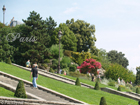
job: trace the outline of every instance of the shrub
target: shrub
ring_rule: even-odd
[[[75,72],[76,68],[76,65],[70,65],[69,70],[71,72]]]
[[[125,86],[130,88],[132,91],[133,86],[131,84],[127,83]]]
[[[46,68],[45,69],[48,67],[47,64],[43,63],[42,66]]]
[[[77,78],[75,84],[75,85],[80,86],[81,86],[79,79],[80,78]]]
[[[51,55],[55,58],[57,59],[59,56],[59,45],[52,45],[50,48]],[[62,43],[60,46],[60,57],[64,56],[63,55],[63,52]]]
[[[65,50],[64,53],[65,56],[71,57],[71,52],[73,51]]]
[[[10,64],[11,64],[10,56],[9,58],[8,56],[7,63]]]
[[[139,94],[139,88],[136,88],[136,93]]]
[[[132,81],[134,84],[135,78],[135,77],[132,71],[130,71],[122,66],[118,64],[112,64],[106,69],[105,76],[106,74],[106,78],[110,78],[117,81],[118,77],[122,78],[126,81]]]
[[[50,72],[54,73],[55,72],[51,67],[49,71]]]
[[[61,69],[66,68],[67,68],[67,64],[65,63],[60,63],[60,67]]]
[[[96,61],[97,60],[95,60],[91,58],[90,59],[86,59],[86,61],[85,61],[80,65],[82,66],[78,66],[77,69],[80,69],[80,72],[86,74],[87,72],[92,73],[94,73],[95,76],[97,73],[97,69],[101,68],[101,63]]]
[[[64,56],[61,61],[63,63],[71,64],[69,63],[71,63],[71,59],[68,57]]]
[[[53,59],[52,62],[52,64],[58,64],[58,60],[57,59]]]
[[[21,98],[27,98],[27,97],[24,86],[24,82],[20,80],[17,86],[14,96]]]
[[[108,84],[110,86],[115,86],[115,81],[110,78]]]
[[[103,97],[101,97],[100,104],[101,105],[107,105],[106,102],[105,98]]]
[[[119,86],[117,90],[120,91],[121,91],[121,86]]]
[[[95,89],[96,90],[100,90],[99,83],[100,82],[96,82],[94,90]]]
[[[44,62],[45,63],[50,63],[50,60],[49,59],[45,59]]]

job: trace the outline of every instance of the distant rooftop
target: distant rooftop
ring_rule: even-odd
[[[14,20],[14,16],[11,20],[9,25],[11,26],[9,27],[15,27],[16,25],[25,24],[16,20]]]

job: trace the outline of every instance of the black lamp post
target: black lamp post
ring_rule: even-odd
[[[62,34],[61,30],[60,29],[58,33],[59,41],[59,55],[58,68],[58,73],[59,75],[60,67],[60,41]]]
[[[5,11],[6,9],[4,4],[2,9],[3,11],[3,27],[5,23]]]

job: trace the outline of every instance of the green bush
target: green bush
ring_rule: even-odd
[[[131,84],[127,83],[125,86],[130,88],[132,91],[133,86]]]
[[[119,91],[121,91],[121,86],[120,86],[116,89]]]
[[[66,63],[68,66],[71,62],[71,59],[68,57],[64,56],[61,61],[61,63]]]
[[[75,72],[76,68],[76,65],[70,65],[69,70],[71,72]]]
[[[11,64],[10,56],[9,58],[8,56],[7,63],[10,64]]]
[[[50,72],[54,73],[55,72],[51,67],[49,71]]]
[[[65,63],[60,63],[60,67],[61,69],[66,68],[67,68],[67,64]]]
[[[122,66],[118,64],[112,64],[106,69],[105,76],[106,74],[106,78],[110,78],[117,81],[118,77],[120,77],[124,79],[124,81],[132,81],[134,83],[136,77],[135,76],[132,71],[130,71]]]
[[[24,82],[20,80],[17,86],[14,96],[21,98],[27,98],[27,97],[24,86]]]
[[[110,78],[108,84],[110,86],[115,86],[115,81]]]
[[[105,98],[103,97],[101,97],[100,104],[101,105],[107,105],[106,102]]]
[[[45,67],[45,69],[48,67],[47,64],[43,63],[44,64],[40,64],[44,67]]]
[[[45,59],[44,62],[45,63],[50,63],[50,60],[49,59]]]
[[[95,89],[96,90],[100,90],[99,83],[100,82],[96,82],[94,90]]]
[[[139,94],[140,92],[139,93],[139,88],[136,88],[136,93]]]
[[[51,55],[56,59],[60,58],[59,57],[59,45],[52,45],[50,48]],[[60,46],[60,57],[64,56],[63,55],[63,52],[62,43]]]
[[[71,52],[73,51],[65,50],[64,53],[65,56],[71,57]]]
[[[75,84],[75,85],[80,86],[81,86],[79,79],[80,78],[77,78]]]
[[[53,59],[52,62],[52,64],[58,64],[58,60],[57,59]]]

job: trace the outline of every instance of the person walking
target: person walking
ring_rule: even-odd
[[[92,72],[92,81],[94,81],[94,74]]]
[[[38,80],[38,71],[35,64],[34,63],[31,71],[30,77],[31,79],[31,75],[33,77],[32,84],[33,82],[33,87],[37,89],[37,85],[36,80]]]

